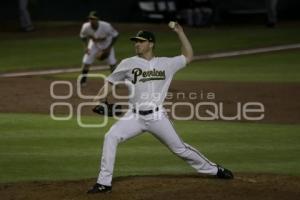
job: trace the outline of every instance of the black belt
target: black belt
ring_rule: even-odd
[[[137,112],[141,115],[145,115],[152,114],[154,111],[155,110],[140,110]],[[160,109],[157,107],[156,106],[155,111],[159,111],[158,110]],[[135,109],[133,109],[133,113],[136,113],[137,110]]]

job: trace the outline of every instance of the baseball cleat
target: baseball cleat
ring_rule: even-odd
[[[217,167],[218,169],[218,173],[217,171],[216,177],[222,179],[233,179],[234,177],[233,173],[229,170],[225,168],[222,168],[224,167],[218,165]]]
[[[96,183],[91,189],[86,192],[89,194],[102,193],[106,193],[111,192],[112,188],[113,187],[109,186],[102,185],[98,183]]]

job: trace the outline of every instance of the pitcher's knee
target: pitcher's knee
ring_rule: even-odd
[[[121,137],[119,133],[114,131],[110,131],[104,135],[106,136],[104,137],[105,141],[115,142],[119,143],[123,141],[124,140],[123,137]]]

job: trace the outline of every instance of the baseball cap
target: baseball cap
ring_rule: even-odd
[[[155,43],[155,37],[153,33],[149,31],[146,31],[142,30],[138,32],[135,37],[131,37],[130,40],[132,41],[136,41],[138,40],[143,41],[147,41]]]
[[[99,17],[97,11],[91,11],[88,16],[87,18],[90,19],[99,19]]]

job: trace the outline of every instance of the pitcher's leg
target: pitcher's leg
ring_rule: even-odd
[[[161,120],[154,121],[149,125],[149,129],[148,130],[150,131],[164,144],[175,154],[184,160],[192,166],[199,173],[207,174],[212,175],[216,175],[218,171],[218,168],[216,164],[210,161],[197,150],[191,146],[183,142],[176,132],[168,118],[164,115]]]
[[[97,183],[108,186],[111,186],[111,184],[116,154],[117,146],[120,142],[123,142],[141,133],[142,131],[142,124],[140,124],[138,120],[134,118],[133,118],[129,120],[121,120],[117,122],[111,127],[109,131],[105,136],[103,147],[101,162],[100,172],[98,178]]]

